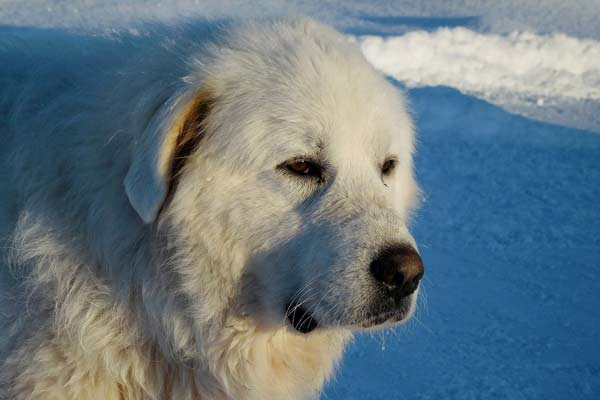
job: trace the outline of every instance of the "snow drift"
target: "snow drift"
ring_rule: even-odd
[[[435,86],[449,86],[527,115],[584,128],[598,129],[600,125],[594,119],[596,114],[587,112],[584,118],[569,118],[570,121],[558,121],[555,117],[543,118],[538,110],[527,109],[532,106],[545,107],[550,111],[555,108],[576,104],[589,108],[589,103],[600,101],[600,41],[576,38],[559,33],[546,36],[525,32],[514,32],[506,36],[480,33],[461,27],[440,29],[433,32],[419,30],[395,37],[363,36],[355,38],[367,58],[379,69],[410,87]]]

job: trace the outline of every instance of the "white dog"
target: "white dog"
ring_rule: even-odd
[[[0,359],[0,397],[4,399],[122,399],[234,399],[243,400],[304,399],[318,396],[353,331],[390,325],[408,319],[413,312],[423,267],[406,224],[418,190],[412,172],[413,129],[401,94],[365,61],[356,46],[335,31],[309,20],[284,20],[241,25],[197,23],[177,28],[83,36],[57,31],[5,30],[0,40],[0,237],[2,281]]]

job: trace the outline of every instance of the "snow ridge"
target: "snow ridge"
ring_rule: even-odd
[[[413,31],[401,36],[388,37],[370,36],[355,37],[364,54],[378,69],[411,87],[443,85],[453,87],[470,94],[489,99],[495,93],[511,93],[530,98],[534,97],[538,105],[542,105],[545,97],[562,98],[566,100],[600,100],[600,41],[575,38],[559,33],[542,36],[527,32],[513,32],[506,36],[476,32],[462,27],[451,28],[443,28],[433,32]]]

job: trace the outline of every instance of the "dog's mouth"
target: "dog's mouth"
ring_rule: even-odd
[[[293,328],[300,333],[307,334],[311,332],[316,329],[319,325],[318,321],[314,317],[313,315],[302,306],[291,303],[286,308],[286,313],[287,319]]]
[[[369,317],[358,324],[357,325],[364,329],[376,328],[388,325],[396,324],[400,322],[404,322],[407,318],[409,312],[401,311],[392,311],[380,314]]]
[[[367,315],[363,312],[360,319],[351,319],[339,327],[343,327],[356,330],[367,330],[383,328],[406,322],[411,317],[414,312],[414,308],[410,296],[398,301],[387,301],[375,305]],[[302,302],[291,301],[285,309],[286,318],[291,326],[298,332],[303,334],[307,334],[322,326],[312,312],[308,310]]]
[[[412,315],[414,311],[409,298],[406,298],[398,303],[383,305],[377,307],[377,311],[368,317],[360,321],[357,325],[365,329],[383,327],[407,321]]]

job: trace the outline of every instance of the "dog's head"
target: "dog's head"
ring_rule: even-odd
[[[185,79],[193,89],[185,91],[158,119],[143,150],[135,154],[125,184],[130,202],[146,224],[167,219],[172,230],[186,292],[197,299],[200,309],[220,308],[217,299],[260,326],[277,327],[287,324],[303,334],[317,328],[368,328],[406,320],[414,309],[423,266],[406,223],[418,192],[413,176],[413,128],[401,93],[366,62],[357,48],[340,34],[309,21],[266,24],[260,28],[244,28],[232,34],[223,46],[212,50],[201,66],[191,63],[196,72]]]

